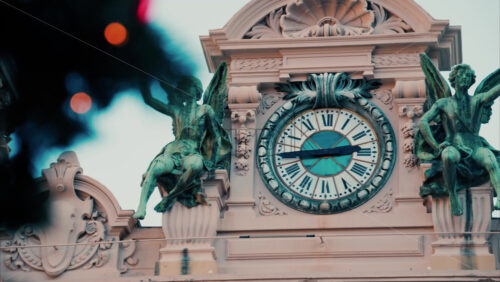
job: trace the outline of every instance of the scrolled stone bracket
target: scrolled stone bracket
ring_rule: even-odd
[[[238,176],[246,176],[251,166],[251,160],[254,144],[253,138],[255,135],[255,118],[257,109],[262,95],[257,90],[257,86],[240,86],[238,87],[232,86],[229,91],[229,107],[231,110],[231,117],[233,132],[232,132],[235,139],[235,156],[234,167]]]
[[[255,110],[244,110],[242,111],[232,111],[231,118],[232,122],[237,124],[237,128],[235,132],[236,149],[235,156],[236,157],[235,166],[238,175],[242,175],[243,176],[247,174],[250,165],[248,161],[250,157],[252,152],[252,148],[250,145],[252,138],[255,134],[254,130],[247,128],[246,124],[255,121]]]

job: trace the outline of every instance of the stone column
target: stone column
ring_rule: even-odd
[[[421,199],[418,195],[418,189],[413,185],[408,185],[411,183],[420,183],[419,174],[412,172],[417,169],[418,159],[413,155],[414,147],[414,139],[417,128],[417,121],[423,114],[423,105],[426,99],[425,89],[425,80],[418,80],[416,81],[397,81],[393,90],[394,102],[397,106],[398,114],[400,118],[399,120],[398,145],[399,143],[398,151],[399,183],[399,190],[396,194],[396,200],[400,202],[414,202],[421,203]]]
[[[488,184],[459,191],[458,198],[460,204],[464,211],[464,215],[460,216],[452,216],[448,197],[432,198],[432,215],[435,232],[440,233],[437,240],[432,243],[433,251],[431,258],[431,266],[433,270],[457,270],[461,269],[472,270],[495,270],[495,258],[493,254],[490,254],[487,240],[489,235],[484,233],[490,231],[492,207],[492,190],[489,183]],[[464,232],[472,232],[469,234],[464,234]],[[467,203],[467,197],[469,197],[469,203]]]
[[[199,205],[192,208],[188,208],[179,203],[175,203],[171,211],[163,214],[162,227],[165,237],[167,241],[164,248],[160,249],[160,260],[157,262],[155,274],[162,275],[197,274],[214,274],[218,273],[217,264],[215,258],[215,251],[213,246],[221,211],[223,205],[222,198],[227,192],[229,188],[229,181],[227,172],[224,170],[217,170],[214,179],[204,179],[202,184],[208,199],[208,205]]]
[[[256,131],[255,115],[260,101],[261,96],[256,86],[231,86],[229,92],[229,107],[231,111],[232,130],[234,155],[232,157],[231,180],[231,190],[230,195],[226,203],[228,209],[224,216],[226,218],[236,216],[255,217],[255,210],[254,212],[255,201],[253,187],[254,187],[255,167],[254,163],[255,147],[255,139],[258,134]]]

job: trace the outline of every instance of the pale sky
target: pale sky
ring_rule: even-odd
[[[104,184],[115,196],[123,209],[136,209],[140,193],[140,179],[149,163],[165,144],[173,140],[171,123],[171,119],[144,105],[138,93],[131,91],[116,98],[108,110],[91,117],[95,132],[93,138],[80,140],[69,148],[56,148],[47,153],[38,165],[38,170],[49,167],[50,163],[55,161],[60,153],[66,150],[74,150],[77,154],[85,174]],[[463,62],[471,65],[476,71],[478,83],[486,76],[500,66],[500,0],[481,0],[477,1],[463,0],[416,0],[435,19],[448,19],[452,25],[462,25],[462,38]],[[199,39],[199,35],[208,35],[209,30],[223,27],[236,12],[246,4],[249,0],[153,0],[150,14],[152,22],[171,36],[180,52],[183,52],[195,62],[198,70],[197,74],[206,86],[211,78],[207,68]],[[482,134],[496,148],[500,148],[500,107],[497,101],[491,123],[483,126]],[[161,215],[154,212],[153,206],[160,201],[159,193],[155,192],[148,205],[148,214],[142,225],[161,226]]]

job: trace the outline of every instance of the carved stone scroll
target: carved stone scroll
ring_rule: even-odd
[[[260,200],[258,207],[259,212],[262,216],[266,216],[279,215],[279,216],[283,215],[287,215],[288,213],[284,211],[282,211],[277,207],[271,203],[272,202],[266,198],[260,191],[257,198]]]
[[[393,195],[393,191],[390,187],[389,191],[384,194],[382,198],[381,198],[373,205],[369,208],[363,211],[363,213],[387,213],[391,211],[393,207],[393,200],[394,202]]]
[[[134,266],[138,264],[139,260],[138,259],[133,257],[135,253],[136,249],[136,242],[135,240],[131,240],[129,241],[120,243],[120,252],[121,257],[119,261],[119,270],[121,274],[125,273],[129,270],[130,266]]]

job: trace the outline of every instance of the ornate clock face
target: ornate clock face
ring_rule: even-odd
[[[379,162],[379,145],[376,132],[367,120],[355,112],[345,109],[326,108],[306,111],[301,113],[288,122],[278,135],[273,153],[275,167],[281,182],[287,186],[292,191],[302,196],[316,200],[324,200],[339,199],[355,192],[370,180]],[[341,155],[328,154],[320,156],[298,157],[291,154],[287,156],[281,153],[288,152],[321,152],[320,150],[335,148],[356,148],[356,151],[347,151]]]
[[[342,212],[361,205],[375,195],[383,186],[387,180],[394,164],[394,134],[389,122],[378,108],[365,98],[346,103],[343,108],[323,108],[313,109],[313,103],[301,104],[293,100],[287,102],[272,114],[265,126],[259,139],[258,160],[258,168],[267,187],[277,198],[290,207],[307,212],[323,214]]]

